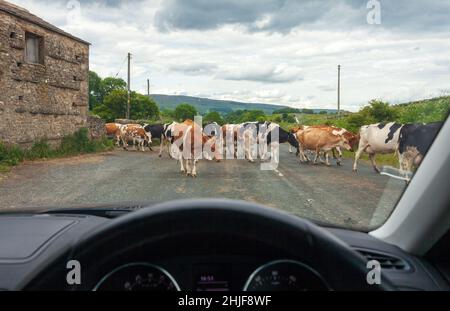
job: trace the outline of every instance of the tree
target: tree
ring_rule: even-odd
[[[90,70],[89,75],[89,107],[91,111],[100,104],[102,104],[106,96],[107,96],[112,92],[116,90],[127,90],[127,86],[126,82],[122,79],[118,78],[110,77],[103,79],[96,73]]]
[[[251,111],[246,111],[243,115],[241,119],[241,123],[254,121],[263,122],[267,120],[267,118],[265,114],[262,110],[249,110]]]
[[[205,124],[209,124],[214,122],[220,125],[222,125],[225,123],[223,119],[219,113],[215,111],[210,111],[203,119],[203,120]]]
[[[257,121],[262,122],[267,121],[267,117],[264,112],[265,111],[259,110],[237,110],[230,113],[225,118],[227,123],[234,124]]]
[[[130,110],[130,115],[131,119],[136,120],[146,120],[155,119],[159,118],[159,109],[156,103],[152,99],[147,96],[133,92]]]
[[[127,90],[127,84],[123,79],[119,78],[107,77],[102,80],[102,88],[103,96],[107,96],[109,94],[113,91],[118,90]]]
[[[284,120],[285,122],[290,123],[296,123],[296,120],[294,116],[292,115],[287,115],[287,116]]]
[[[347,117],[347,122],[348,126],[345,128],[347,129],[354,132],[359,132],[359,129],[364,125],[366,125],[371,124],[376,122],[368,113],[360,112],[352,114],[351,115]]]
[[[124,118],[126,114],[127,96],[127,91],[123,90],[115,90],[110,93],[104,98],[103,103],[95,107],[93,111],[95,114],[99,116],[106,121],[111,122],[118,118]]]
[[[289,114],[294,113],[299,113],[303,112],[299,109],[295,108],[281,108],[283,109],[276,110],[271,114],[281,114],[285,113]]]
[[[99,104],[102,102],[102,79],[95,72],[91,71],[89,71],[89,109],[92,110]]]
[[[178,122],[182,122],[188,119],[194,120],[194,117],[198,114],[196,108],[188,104],[181,104],[176,107],[176,108],[174,112],[174,117]]]
[[[273,120],[275,123],[281,123],[282,121],[282,119],[280,115],[276,115]]]
[[[162,110],[161,111],[160,113],[162,117],[169,118],[174,118],[174,110],[166,108]]]
[[[397,116],[397,114],[395,110],[387,103],[380,100],[372,100],[369,102],[369,106],[364,107],[362,111],[367,113],[377,121],[375,122],[389,122],[394,120]]]
[[[97,115],[106,121],[111,122],[119,118],[124,118],[126,114],[127,100],[128,95],[126,90],[112,90],[104,99],[102,104],[96,106],[93,111]],[[133,92],[131,94],[130,118],[135,120],[144,119],[144,120],[155,119],[159,117],[159,111],[158,107],[154,101],[146,96]]]

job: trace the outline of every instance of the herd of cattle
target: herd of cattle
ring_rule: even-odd
[[[292,146],[296,150],[301,162],[311,162],[307,154],[312,152],[314,156],[313,163],[323,162],[329,166],[330,151],[340,167],[342,160],[342,149],[355,151],[353,170],[357,172],[358,162],[363,153],[367,153],[376,172],[380,172],[375,161],[375,154],[381,154],[398,153],[401,172],[410,172],[420,164],[442,126],[444,122],[439,122],[427,124],[412,124],[384,123],[362,126],[358,134],[352,133],[345,129],[327,125],[315,126],[298,126],[289,131],[284,130],[277,124],[269,122],[250,122],[242,124],[228,124],[223,126],[213,123],[203,128],[190,119],[182,123],[161,124],[149,125],[108,123],[105,128],[108,135],[114,137],[117,146],[122,145],[127,151],[130,142],[144,152],[146,146],[152,151],[152,138],[158,138],[161,144],[159,154],[161,158],[166,144],[170,155],[181,163],[181,171],[189,176],[197,177],[196,163],[202,158],[209,160],[221,161],[223,158],[222,145],[225,149],[229,160],[230,153],[234,159],[240,151],[244,153],[242,157],[252,162],[259,156],[263,162],[274,156],[269,149],[269,144],[274,150],[273,143],[279,144],[288,143],[292,153]],[[252,145],[265,151],[254,152]],[[200,146],[202,151],[198,154],[194,146]],[[204,154],[205,148],[211,152]],[[237,146],[243,141],[241,149]],[[326,157],[324,162],[322,156]]]

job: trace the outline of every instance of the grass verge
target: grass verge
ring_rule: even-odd
[[[375,161],[379,167],[385,166],[389,166],[397,168],[399,168],[399,161],[397,156],[394,152],[393,154],[377,154],[375,158]],[[350,151],[343,151],[343,154],[344,158],[354,160],[355,156],[355,153]],[[363,154],[360,160],[367,162],[367,163],[371,164],[369,157],[367,154]]]
[[[0,173],[9,172],[12,167],[17,165],[26,160],[48,159],[68,157],[82,154],[86,154],[107,151],[113,149],[113,142],[106,138],[91,140],[89,137],[88,129],[83,128],[71,135],[64,137],[61,144],[58,148],[52,148],[45,139],[35,142],[30,149],[25,150],[13,145],[6,145],[0,142]]]

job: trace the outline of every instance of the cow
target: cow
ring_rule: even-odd
[[[222,127],[216,122],[210,122],[206,124],[204,130],[204,134],[211,137],[213,136],[217,136],[218,132],[216,132],[216,129],[220,129]],[[211,130],[207,132],[206,130],[207,128]]]
[[[106,123],[105,126],[106,134],[109,136],[113,136],[115,141],[116,146],[120,147],[121,137],[121,130],[124,125],[117,123]]]
[[[421,162],[431,146],[433,142],[443,125],[443,122],[435,122],[437,123],[423,124],[408,124],[403,126],[400,133],[398,148],[398,153],[401,172],[411,172],[420,165]]]
[[[289,143],[290,147],[294,147],[297,150],[296,155],[299,156],[300,152],[300,148],[299,143],[294,134],[287,131],[282,128],[278,124],[274,123],[268,123],[267,127],[266,132],[261,134],[259,138],[269,146],[274,142],[280,144]],[[278,134],[277,141],[275,141],[273,136],[277,130]],[[263,155],[262,159],[266,159],[265,155]],[[264,148],[265,150],[265,145]]]
[[[240,135],[243,135],[242,124],[227,124],[223,126],[222,127],[222,137],[223,143],[226,148],[227,157],[233,156],[234,158],[237,154],[237,145],[239,140],[242,136]]]
[[[400,133],[404,125],[393,122],[388,123],[382,123],[369,125],[361,127],[360,132],[360,140],[358,149],[355,155],[355,159],[353,167],[353,171],[356,172],[358,167],[358,162],[363,153],[368,153],[374,170],[378,173],[380,173],[380,169],[376,166],[375,157],[376,154],[384,154],[395,153],[398,148]]]
[[[348,142],[351,148],[350,151],[355,151],[358,145],[359,141],[359,135],[351,132],[343,128],[336,127],[336,126],[319,125],[317,126],[312,126],[312,128],[320,128],[326,130],[335,135],[339,135],[344,137]],[[343,155],[342,151],[340,147],[332,148],[333,158],[337,160],[337,166],[341,166]]]
[[[326,129],[316,128],[311,127],[297,132],[297,139],[300,143],[300,158],[301,162],[305,162],[309,161],[305,154],[305,149],[314,151],[315,155],[314,164],[317,164],[321,151],[325,152],[325,162],[327,166],[330,166],[329,157],[329,151],[335,148],[343,148],[347,150],[352,149],[347,139],[342,135],[334,133]]]
[[[354,151],[358,145],[359,139],[359,135],[353,133],[345,129],[334,126],[324,125],[314,125],[312,126],[299,126],[291,129],[291,133],[297,133],[304,130],[312,128],[325,130],[334,135],[342,136],[346,138],[351,148],[350,150]],[[337,160],[337,165],[341,167],[343,155],[341,148],[338,146],[332,149],[333,158]]]
[[[168,152],[170,156],[170,148],[172,137],[172,129],[175,124],[178,124],[175,122],[167,124],[159,124],[151,125],[145,124],[143,129],[147,132],[151,133],[152,138],[156,138],[160,139],[160,147],[159,156],[161,159],[163,153],[164,145],[167,144],[168,146]]]
[[[136,124],[129,124],[121,127],[121,139],[123,143],[123,148],[128,151],[128,141],[132,141],[136,151],[136,146],[140,147],[143,152],[145,151],[145,142],[150,146],[152,142],[152,137],[150,132],[146,132],[144,128],[140,125]]]
[[[172,156],[180,162],[182,174],[193,177],[197,177],[197,171],[196,166],[198,162],[203,156],[208,160],[219,160],[220,156],[216,154],[215,146],[216,140],[216,136],[211,137],[203,133],[203,131],[199,125],[190,120],[186,120],[184,123],[174,125],[173,140],[171,150]],[[209,153],[203,153],[204,148],[210,151]]]

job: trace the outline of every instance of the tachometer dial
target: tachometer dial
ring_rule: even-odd
[[[318,273],[311,268],[299,262],[290,260],[280,260],[271,262],[260,267],[250,276],[244,288],[244,291],[323,291],[330,290],[326,283]]]
[[[94,289],[96,291],[179,291],[180,289],[174,278],[165,270],[160,267],[146,263],[131,263],[117,268],[108,274],[98,283]]]

